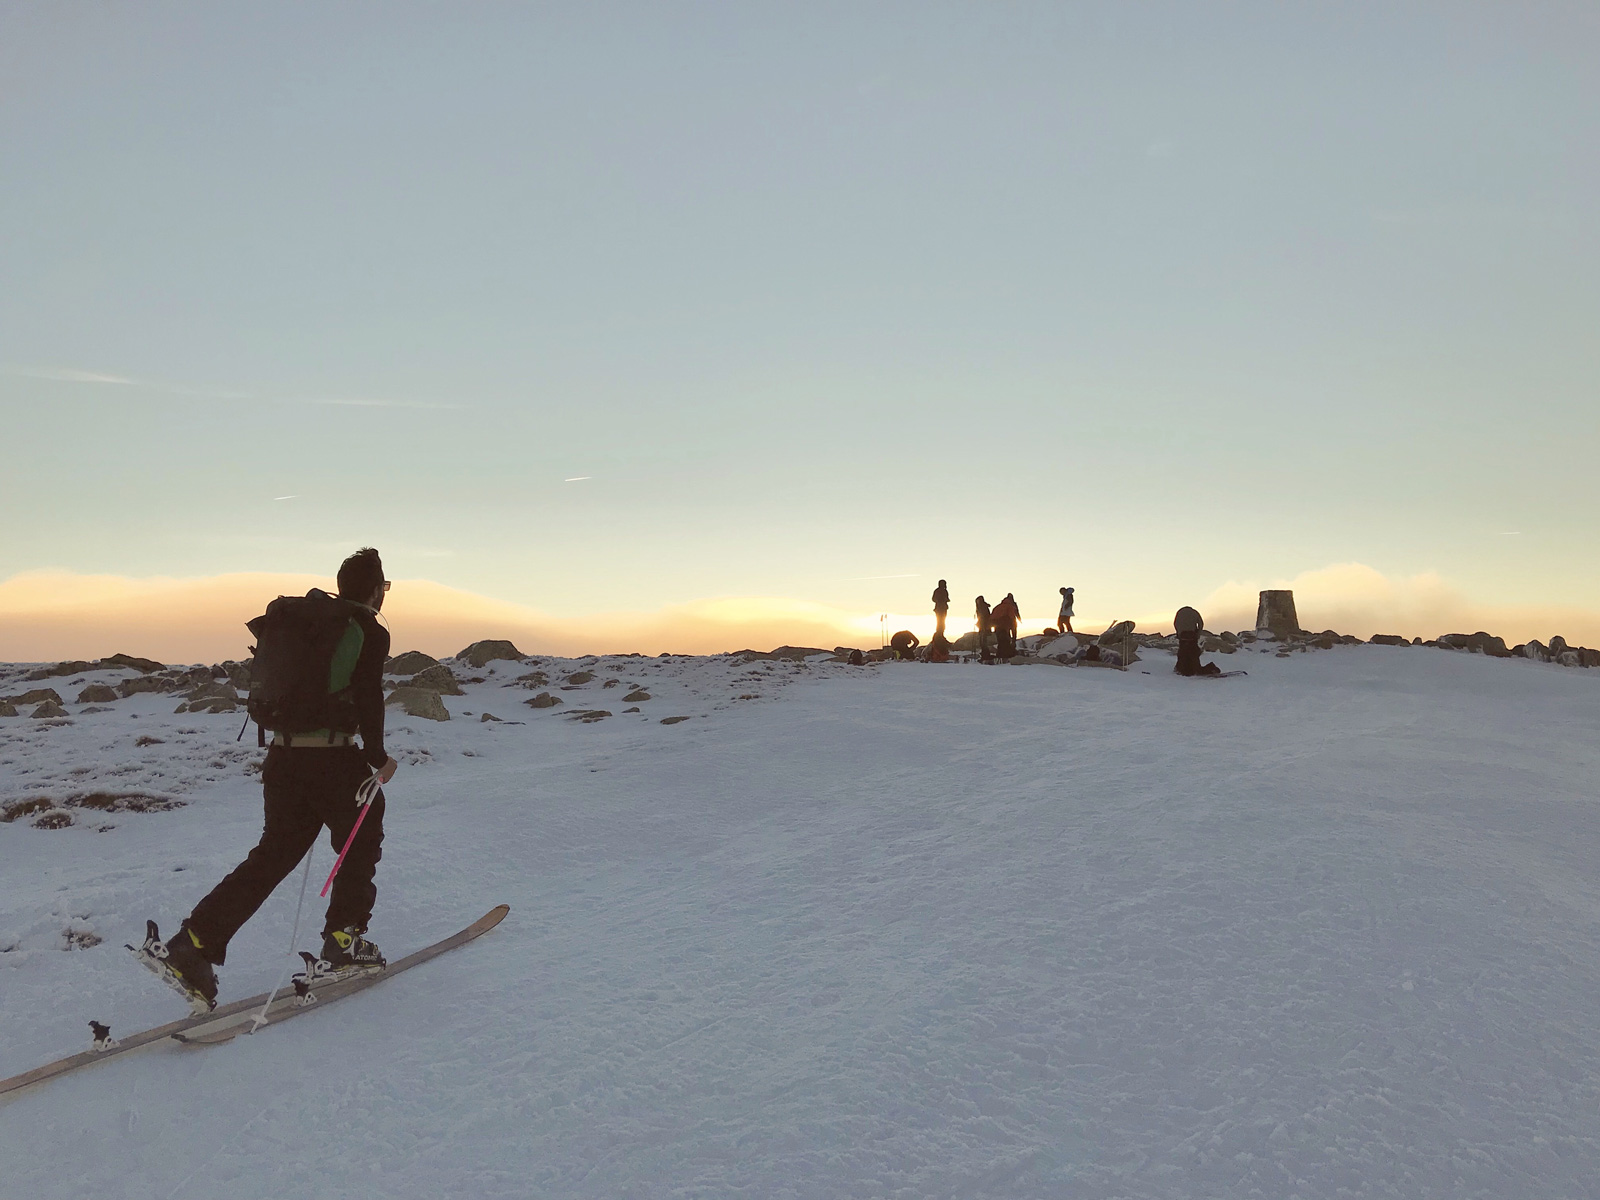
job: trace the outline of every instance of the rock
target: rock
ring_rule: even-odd
[[[115,702],[118,698],[114,689],[107,685],[101,684],[91,684],[80,691],[75,702],[82,704],[97,704]]]
[[[432,667],[440,665],[437,659],[418,651],[408,651],[387,660],[384,666],[384,673],[400,676],[410,676]]]
[[[439,693],[428,689],[403,686],[393,690],[386,699],[386,705],[399,704],[408,715],[436,721],[448,721],[450,716],[441,699]]]
[[[71,826],[74,822],[70,814],[62,810],[57,809],[45,813],[32,822],[32,827],[40,829],[57,829]]]
[[[125,698],[134,694],[168,692],[182,690],[188,682],[185,678],[171,678],[164,674],[148,674],[122,680],[116,687],[118,695]]]
[[[0,717],[13,717],[19,715],[16,706],[8,701],[0,700]]]
[[[814,647],[801,647],[785,645],[772,650],[769,655],[770,659],[797,661],[813,655],[829,654],[829,651]]]
[[[62,697],[53,689],[46,688],[42,689],[34,689],[20,695],[5,698],[12,704],[22,706],[33,704],[50,703],[61,705],[63,701]]]
[[[222,664],[224,672],[234,687],[248,691],[251,684],[251,668],[253,664],[253,659],[242,662],[230,661]]]
[[[567,714],[569,720],[573,719],[582,721],[584,723],[592,723],[609,717],[613,714],[607,710],[575,710]]]
[[[1581,648],[1577,651],[1580,656],[1582,666],[1589,668],[1600,667],[1600,651],[1586,648]]]
[[[538,709],[548,708],[565,703],[561,698],[552,696],[549,692],[542,692],[524,702],[529,706]]]
[[[570,685],[575,686],[580,686],[593,681],[596,677],[593,672],[585,671],[578,671],[565,677],[565,682]]]
[[[417,672],[406,686],[417,688],[422,688],[446,695],[460,695],[464,694],[455,677],[449,668],[441,664],[436,664]]]
[[[1411,644],[1410,640],[1398,635],[1380,634],[1374,634],[1369,640],[1370,644],[1390,646],[1407,646]]]
[[[1041,642],[1035,653],[1070,657],[1074,655],[1080,643],[1078,637],[1071,633],[1064,633],[1053,636],[1046,641]]]
[[[518,685],[530,689],[537,687],[542,687],[548,684],[548,678],[544,671],[534,671],[527,674],[520,676],[513,682]]]
[[[495,722],[500,723],[501,719],[485,711],[480,715],[480,723]]]
[[[37,669],[27,674],[24,678],[29,681],[37,681],[45,679],[83,673],[94,668],[94,664],[80,660],[61,662],[52,666]]]
[[[687,716],[674,716],[661,719],[659,723],[666,725],[670,725],[682,722],[691,719]]]
[[[457,659],[467,662],[474,668],[484,668],[490,661],[501,660],[521,661],[525,657],[510,641],[486,639],[475,642],[457,654]]]
[[[1546,647],[1536,639],[1524,645],[1520,649],[1523,657],[1537,661],[1550,661],[1550,654]]]
[[[195,702],[221,700],[231,705],[237,704],[239,698],[233,687],[229,684],[208,680],[195,688],[185,696],[186,700],[190,702],[192,711],[206,706]]]
[[[1570,648],[1565,638],[1559,635],[1555,635],[1552,639],[1548,647],[1549,654],[1554,658],[1559,658],[1559,656],[1567,652]]]
[[[1337,635],[1330,632],[1324,632],[1311,639],[1310,642],[1315,648],[1325,650],[1332,649],[1338,640]]]
[[[1560,665],[1568,667],[1580,667],[1584,665],[1580,654],[1574,650],[1566,650],[1555,656],[1556,660]]]
[[[1256,632],[1268,632],[1280,639],[1300,631],[1292,590],[1263,590],[1259,593],[1258,612],[1256,622]]]
[[[979,649],[977,632],[973,631],[962,635],[952,641],[951,648],[953,652],[966,653],[976,653]]]
[[[1439,644],[1449,648],[1465,650],[1497,657],[1509,657],[1511,653],[1501,638],[1480,631],[1472,634],[1447,634],[1439,639]]]
[[[1103,647],[1120,647],[1127,636],[1132,634],[1136,624],[1131,620],[1126,620],[1113,623],[1098,639],[1098,644]]]
[[[1201,651],[1207,653],[1236,653],[1236,646],[1223,640],[1219,637],[1213,636],[1202,636],[1200,643]]]
[[[636,689],[623,697],[624,703],[636,703],[648,701],[652,698],[650,693],[643,689]]]
[[[165,669],[165,664],[156,661],[119,653],[100,660],[98,665],[102,667],[115,667],[119,666],[135,669],[145,673],[160,671]]]
[[[181,703],[173,712],[223,712],[238,712],[238,699],[227,696],[204,696],[196,701],[191,701],[185,706]]]
[[[56,718],[67,717],[70,713],[58,702],[47,701],[40,704],[31,715],[34,718]]]

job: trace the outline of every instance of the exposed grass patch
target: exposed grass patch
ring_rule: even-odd
[[[68,798],[63,802],[69,807],[88,808],[106,812],[137,812],[141,813],[167,811],[184,806],[183,801],[141,793],[92,792]]]
[[[45,797],[35,797],[7,803],[0,807],[0,822],[9,823],[23,817],[55,808],[52,800]]]

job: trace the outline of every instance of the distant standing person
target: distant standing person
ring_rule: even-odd
[[[990,642],[992,627],[992,617],[991,610],[984,596],[978,595],[975,601],[975,609],[979,655],[981,660],[988,661],[990,654]]]
[[[949,596],[945,579],[939,579],[937,587],[932,594],[932,599],[936,622],[935,637],[943,637],[945,633],[946,622],[949,605]]]
[[[1020,610],[1012,593],[1007,593],[1004,599],[994,607],[992,614],[995,628],[997,646],[996,655],[1002,659],[1009,659],[1015,655],[1017,630],[1020,622]]]
[[[1058,617],[1058,631],[1062,633],[1069,633],[1073,632],[1071,623],[1073,614],[1074,587],[1063,587],[1059,589],[1062,599]]]

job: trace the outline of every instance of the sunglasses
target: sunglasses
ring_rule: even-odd
[[[382,590],[386,593],[390,591],[392,581],[384,580],[382,584]]]

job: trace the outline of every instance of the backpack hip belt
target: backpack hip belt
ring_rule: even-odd
[[[274,733],[270,744],[275,747],[296,748],[307,748],[311,747],[334,748],[348,747],[355,744],[354,735],[337,732],[325,734],[288,734],[279,732]]]

